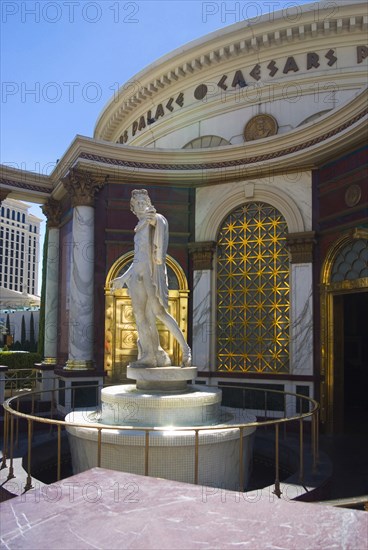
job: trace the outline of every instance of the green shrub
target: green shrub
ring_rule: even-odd
[[[11,369],[32,369],[35,363],[40,363],[42,360],[42,356],[37,353],[26,353],[8,352],[0,352],[0,365],[7,366]]]

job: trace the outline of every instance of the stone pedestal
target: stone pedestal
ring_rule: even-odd
[[[56,377],[54,372],[55,364],[51,363],[44,362],[42,363],[38,363],[33,366],[36,371],[36,391],[41,392],[39,397],[40,401],[51,401],[53,398],[52,392],[56,390]]]
[[[103,384],[103,377],[96,375],[88,375],[88,371],[82,372],[78,377],[74,371],[68,377],[67,370],[65,376],[60,375],[59,370],[57,381],[57,409],[60,414],[64,415],[70,413],[71,410],[90,408],[99,406],[100,402],[100,395]]]
[[[101,422],[105,424],[137,426],[166,427],[195,426],[212,425],[218,423],[220,415],[221,390],[202,386],[190,386],[187,392],[158,392],[152,393],[139,391],[134,385],[122,385],[104,388],[101,393]]]
[[[197,374],[197,367],[186,367],[184,368],[176,366],[149,368],[142,368],[132,367],[128,365],[127,370],[127,378],[129,379],[136,380],[136,386],[137,390],[164,391],[186,391],[188,388],[187,382],[196,378]]]

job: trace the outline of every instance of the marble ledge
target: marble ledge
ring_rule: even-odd
[[[87,471],[49,486],[35,489],[2,504],[1,520],[1,547],[9,549],[105,549],[164,549],[181,548],[226,550],[232,548],[256,549],[273,548],[313,550],[317,548],[343,548],[347,550],[367,549],[368,513],[280,499],[269,493],[259,495],[259,500],[248,499],[246,494],[209,487],[165,480],[96,468]]]

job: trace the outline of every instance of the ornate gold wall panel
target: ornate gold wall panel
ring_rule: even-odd
[[[126,288],[121,289],[111,292],[110,287],[110,282],[125,271],[133,261],[133,251],[126,254],[117,260],[110,270],[106,280],[105,295],[105,343],[104,366],[109,378],[114,381],[123,380],[126,376],[126,368],[129,363],[137,358],[137,332],[130,298]],[[174,259],[167,255],[166,261],[168,270],[169,286],[169,312],[177,321],[186,338],[187,336],[188,292],[187,282],[184,272]],[[179,345],[163,324],[157,323],[161,345],[169,355],[174,365],[179,365],[181,358]]]
[[[281,213],[273,207],[263,202],[246,203],[232,212],[223,223],[218,236],[217,275],[217,370],[224,372],[285,373],[289,371],[289,259],[286,245],[287,225]]]

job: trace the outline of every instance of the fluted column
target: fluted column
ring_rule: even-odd
[[[71,198],[73,210],[73,220],[72,239],[73,243],[70,288],[69,329],[68,359],[65,369],[70,370],[86,370],[94,368],[93,357],[94,322],[94,198],[97,191],[104,185],[105,181],[88,173],[73,169],[63,181],[63,183]]]
[[[42,209],[47,218],[48,239],[46,269],[45,313],[44,352],[43,364],[56,364],[57,350],[58,326],[58,308],[59,286],[59,228],[61,216],[61,207],[59,202],[51,198],[43,205]]]
[[[211,371],[211,342],[213,341],[214,333],[211,312],[212,281],[213,257],[216,247],[216,243],[211,241],[201,242],[190,243],[189,248],[193,263],[193,324],[192,347],[192,361],[197,367],[199,371]]]

